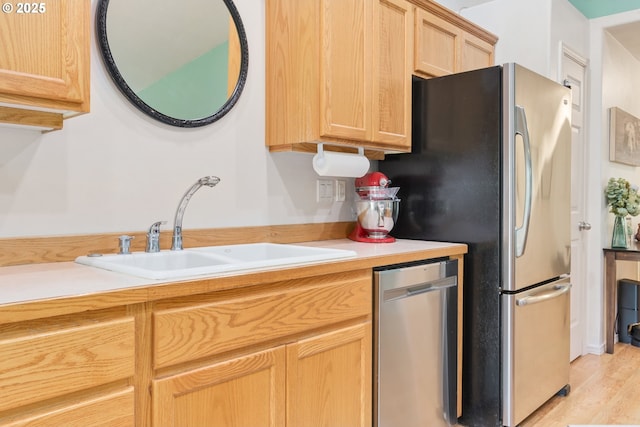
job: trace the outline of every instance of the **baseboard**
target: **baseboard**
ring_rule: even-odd
[[[606,348],[604,343],[602,343],[598,345],[589,345],[585,346],[586,355],[587,354],[591,354],[600,355],[605,353],[605,348]]]

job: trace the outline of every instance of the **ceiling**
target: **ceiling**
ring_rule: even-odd
[[[636,9],[640,9],[640,0],[569,0],[569,2],[581,12],[585,16],[590,19],[614,14]]]

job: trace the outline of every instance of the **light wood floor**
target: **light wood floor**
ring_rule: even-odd
[[[566,427],[571,424],[585,424],[640,425],[640,347],[617,343],[614,349],[614,354],[590,355],[581,356],[571,364],[570,377],[571,393],[566,397],[555,396],[523,422],[519,427]]]

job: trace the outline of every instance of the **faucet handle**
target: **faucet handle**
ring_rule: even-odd
[[[148,252],[160,252],[159,236],[160,238],[160,227],[164,224],[166,224],[166,221],[159,221],[155,222],[151,225],[147,234],[147,239],[145,251]]]
[[[157,221],[152,224],[149,229],[149,234],[159,234],[161,226],[167,223],[167,221]]]
[[[119,254],[131,254],[130,249],[131,240],[135,238],[135,236],[125,235],[121,235],[119,238]]]

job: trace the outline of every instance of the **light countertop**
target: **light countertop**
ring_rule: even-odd
[[[356,257],[337,260],[316,262],[248,271],[186,278],[179,281],[174,279],[162,280],[151,280],[108,271],[71,262],[48,263],[0,267],[0,323],[4,314],[9,314],[17,309],[16,305],[22,305],[39,302],[62,304],[65,300],[85,303],[88,309],[118,304],[143,302],[155,299],[181,295],[185,292],[195,293],[278,280],[386,265],[444,256],[465,254],[468,248],[463,244],[407,240],[398,240],[393,243],[362,243],[344,239],[298,243],[294,244],[307,246],[350,250],[356,253]],[[91,296],[102,299],[102,304],[92,300]],[[107,302],[104,296],[111,296],[111,303]],[[181,287],[190,289],[181,291]]]

